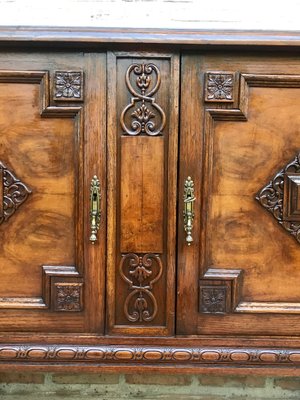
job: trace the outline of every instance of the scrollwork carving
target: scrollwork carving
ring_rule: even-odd
[[[133,136],[141,134],[145,134],[151,136],[156,136],[161,134],[166,124],[166,117],[164,111],[156,102],[154,95],[159,89],[161,82],[161,74],[159,69],[154,63],[144,64],[136,64],[136,63],[129,66],[126,73],[125,80],[128,89],[132,95],[130,103],[123,110],[121,114],[120,121],[124,133]],[[131,110],[130,116],[132,120],[129,128],[126,114]],[[131,80],[132,75],[136,76],[134,86]]]
[[[120,274],[124,281],[128,284],[131,291],[127,297],[124,304],[124,312],[127,319],[131,322],[149,322],[153,320],[157,314],[158,309],[157,300],[152,292],[153,286],[161,277],[163,270],[162,263],[159,255],[150,253],[148,254],[140,255],[132,253],[122,255],[120,266]]]
[[[0,224],[8,220],[25,201],[28,197],[31,192],[31,190],[22,182],[0,161],[0,180],[1,188],[0,192],[4,198],[0,199],[1,203],[0,210]]]
[[[290,221],[285,219],[283,214],[284,202],[285,176],[290,173],[300,173],[300,152],[297,156],[275,175],[267,185],[260,190],[256,196],[256,200],[258,200],[260,204],[272,214],[281,226],[293,236],[300,244],[300,222],[296,221]],[[290,201],[288,198],[285,200]]]

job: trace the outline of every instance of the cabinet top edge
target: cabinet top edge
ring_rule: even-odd
[[[300,46],[300,31],[274,31],[252,30],[197,30],[181,29],[115,28],[49,27],[43,26],[2,26],[0,29],[0,42],[26,43],[30,42],[35,43],[70,43],[93,44],[132,44],[136,43],[143,44],[172,44],[182,46],[209,46],[213,45],[222,46],[276,46],[289,47]]]

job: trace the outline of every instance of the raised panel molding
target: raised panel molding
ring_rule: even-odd
[[[220,72],[207,72],[204,76],[204,100],[207,104],[205,108],[205,139],[207,148],[205,166],[211,162],[211,153],[214,128],[214,121],[247,121],[249,87],[300,88],[300,75],[280,75],[246,74],[236,71],[231,73],[219,71]],[[276,302],[243,302],[240,295],[241,278],[235,278],[234,290],[222,276],[225,270],[212,267],[206,267],[207,271],[200,280],[199,291],[199,312],[212,314],[239,313],[245,313],[300,314],[300,303]],[[252,199],[257,200],[274,215],[275,219],[293,236],[300,242],[300,221],[297,202],[298,197],[299,179],[298,174],[300,170],[298,155],[290,163],[277,173],[273,179]],[[203,197],[208,198],[211,185],[211,175],[203,188]],[[237,94],[226,100],[226,92],[229,97],[231,92]],[[235,300],[230,303],[230,299],[233,294]],[[241,272],[238,277],[242,277],[242,270],[237,270]],[[214,270],[215,277],[210,279]],[[207,252],[204,246],[203,253]],[[285,185],[287,190],[282,190]],[[231,79],[231,75],[235,77]]]
[[[83,307],[82,302],[82,290],[83,280],[81,273],[83,263],[81,259],[83,254],[82,243],[79,243],[77,249],[78,269],[73,266],[66,266],[42,267],[43,275],[43,296],[26,298],[24,297],[0,297],[0,309],[43,309],[47,308],[54,311],[81,311]],[[54,106],[50,104],[50,76],[49,71],[22,71],[0,70],[0,83],[15,83],[40,84],[40,114],[42,118],[75,118],[75,123],[78,133],[82,131],[82,106]],[[73,306],[70,306],[70,290],[68,294],[66,285],[64,300],[60,296],[60,300],[53,287],[54,283],[64,285],[69,282],[73,285],[78,285],[78,290],[79,295],[73,295]],[[23,188],[24,194],[23,201],[18,202],[20,206],[31,192],[23,183],[18,180],[13,184]],[[83,174],[78,169],[78,165],[82,163],[82,155],[80,151],[78,155],[76,175],[77,174],[82,187]],[[5,169],[4,165],[0,162],[0,183],[3,182]],[[5,209],[0,209],[0,225],[5,217]],[[79,236],[82,236],[82,230],[81,223],[77,221]],[[75,207],[77,216],[79,212],[79,203]],[[14,200],[17,201],[18,197],[14,194]],[[14,179],[16,179],[10,171],[8,171]],[[5,197],[5,188],[3,193]]]

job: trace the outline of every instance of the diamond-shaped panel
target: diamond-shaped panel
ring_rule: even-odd
[[[293,236],[300,244],[300,152],[294,159],[285,166],[272,178],[270,182],[259,191],[256,197],[260,204],[271,213],[281,226]]]
[[[0,224],[9,219],[24,202],[28,197],[31,192],[26,185],[22,182],[0,161]]]

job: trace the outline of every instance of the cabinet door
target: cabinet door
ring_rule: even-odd
[[[183,57],[182,71],[181,136],[179,215],[184,208],[182,197],[185,181],[189,175],[194,182],[194,217],[192,235],[194,241],[188,247],[183,219],[179,220],[178,291],[178,316],[177,333],[182,334],[216,335],[229,336],[235,335],[298,336],[300,331],[300,287],[297,283],[300,278],[300,157],[300,61],[292,56],[220,54],[188,55]]]
[[[2,331],[43,332],[103,332],[103,290],[105,227],[101,222],[97,242],[94,246],[90,242],[90,185],[93,175],[97,175],[102,185],[105,180],[105,148],[104,143],[105,123],[105,56],[100,54],[66,54],[61,53],[4,53],[0,57],[0,244],[0,318]],[[96,155],[95,148],[100,150]]]
[[[178,130],[177,124],[178,102],[178,59],[177,55],[144,53],[118,53],[108,55],[108,196],[107,200],[108,230],[107,250],[108,254],[108,294],[107,310],[108,320],[107,333],[129,335],[171,335],[174,330],[175,259],[176,217],[177,140]]]

